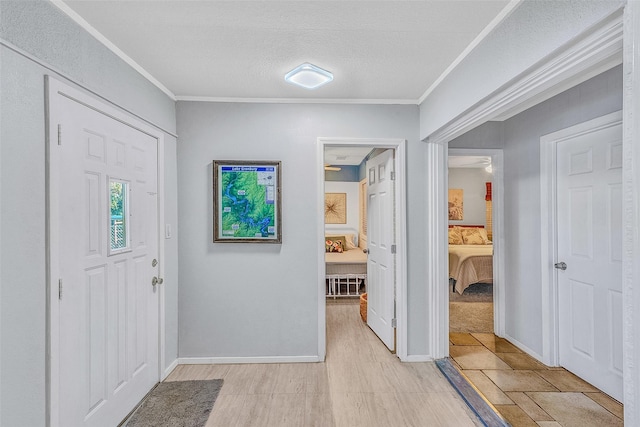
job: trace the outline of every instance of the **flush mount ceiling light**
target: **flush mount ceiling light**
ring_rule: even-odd
[[[290,83],[300,86],[307,89],[315,89],[333,80],[333,76],[331,72],[327,71],[309,63],[303,63],[285,75],[285,80]]]

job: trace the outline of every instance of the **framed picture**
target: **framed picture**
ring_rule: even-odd
[[[231,161],[213,160],[213,166],[214,242],[225,242],[282,243],[281,222],[281,161]]]
[[[463,220],[463,189],[448,189],[448,202],[449,216],[449,220]]]
[[[346,213],[346,193],[325,193],[325,224],[346,224],[347,220]]]

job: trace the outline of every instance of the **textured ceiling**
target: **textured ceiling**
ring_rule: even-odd
[[[324,160],[326,164],[333,165],[360,165],[366,156],[371,152],[373,148],[369,146],[364,147],[360,146],[355,147],[349,146],[337,146],[335,147],[326,147],[324,153]]]
[[[179,98],[196,97],[262,99],[335,99],[344,100],[417,101],[507,5],[508,1],[471,0],[377,1],[194,1],[179,0],[145,1],[126,0],[91,1],[64,1],[64,5],[71,9],[170,91]],[[334,73],[334,82],[310,92],[284,82],[283,75],[303,62],[311,62]]]

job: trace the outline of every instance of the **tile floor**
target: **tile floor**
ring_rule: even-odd
[[[506,340],[498,337],[491,333],[450,333],[450,355],[453,363],[485,397],[513,427],[554,427],[623,426],[623,405],[581,379],[562,368],[547,367],[523,352]]]

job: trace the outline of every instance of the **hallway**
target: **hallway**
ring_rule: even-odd
[[[360,318],[358,301],[327,302],[327,358],[323,363],[222,365],[179,365],[166,381],[223,378],[224,383],[206,427],[287,426],[349,427],[427,426],[481,426],[479,422],[433,363],[402,363],[386,349]]]

